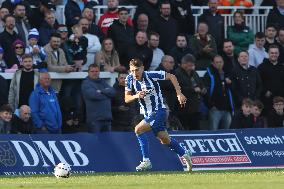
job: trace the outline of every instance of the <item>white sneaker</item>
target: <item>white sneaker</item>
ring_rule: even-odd
[[[186,160],[187,170],[185,170],[191,172],[192,170],[192,164],[191,155],[190,151],[186,151],[186,152],[183,156],[183,158]]]
[[[150,160],[147,160],[143,161],[140,163],[141,164],[136,167],[136,171],[146,171],[151,169],[152,167],[151,161]]]

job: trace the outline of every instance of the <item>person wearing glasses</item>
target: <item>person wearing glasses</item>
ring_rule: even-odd
[[[142,110],[144,115],[144,119],[139,123],[135,127],[135,133],[139,142],[141,152],[143,157],[143,161],[136,167],[136,171],[145,171],[149,170],[153,167],[149,158],[149,146],[147,136],[147,132],[152,130],[155,135],[161,142],[163,144],[167,146],[174,151],[180,156],[184,158],[186,162],[188,171],[192,171],[192,164],[190,155],[190,151],[186,151],[185,149],[181,147],[177,141],[169,137],[165,124],[167,116],[166,107],[164,103],[164,99],[161,92],[159,85],[158,80],[170,80],[174,86],[180,106],[184,107],[188,99],[182,94],[181,89],[176,77],[172,74],[168,73],[164,71],[144,71],[144,67],[142,61],[138,59],[133,59],[129,62],[130,68],[130,74],[126,77],[125,96],[125,102],[128,103],[138,100],[140,106],[140,110]]]

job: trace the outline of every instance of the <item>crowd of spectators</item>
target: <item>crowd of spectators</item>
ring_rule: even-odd
[[[143,61],[145,71],[157,71],[162,70],[176,75],[182,90],[188,101],[184,108],[179,108],[172,84],[167,81],[159,82],[168,112],[167,126],[171,129],[195,130],[206,129],[214,130],[221,129],[284,127],[284,0],[267,1],[251,0],[230,1],[222,0],[116,0],[5,0],[0,2],[0,71],[4,73],[14,73],[11,81],[5,80],[0,74],[0,133],[59,133],[121,131],[131,131],[133,123],[141,118],[137,102],[126,104],[124,100],[125,79],[128,73],[129,61],[135,57]],[[255,32],[245,24],[245,14],[251,14],[245,8],[232,12],[218,9],[219,5],[251,7],[254,5],[274,6],[268,15],[265,30]],[[77,79],[52,80],[49,72],[67,73],[88,71],[88,77],[82,81]],[[100,76],[100,72],[118,72],[117,82],[112,86],[108,85]],[[65,24],[57,22],[55,11],[57,6],[61,4],[65,6],[64,12]],[[210,7],[195,21],[191,5]],[[104,3],[107,5],[107,10],[99,18],[94,14],[93,7]],[[224,13],[233,13],[233,24],[224,29]],[[133,18],[129,15],[129,10],[122,5],[137,5]],[[205,71],[201,75],[196,71]]]

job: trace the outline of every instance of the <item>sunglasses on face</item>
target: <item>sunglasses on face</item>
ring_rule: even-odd
[[[59,29],[58,32],[63,33],[64,32],[68,32],[67,29]]]
[[[16,46],[15,49],[23,49],[23,47],[21,46]]]

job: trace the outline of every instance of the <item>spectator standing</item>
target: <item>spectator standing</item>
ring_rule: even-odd
[[[62,117],[60,108],[58,100],[56,94],[55,90],[51,87],[51,80],[50,76],[48,72],[44,72],[39,74],[39,83],[37,84],[35,89],[30,96],[29,101],[29,105],[31,109],[31,113],[32,119],[36,129],[36,133],[43,134],[49,133],[52,134],[59,134],[61,133],[62,121]]]
[[[185,33],[189,35],[193,35],[195,31],[195,24],[194,19],[191,8],[191,1],[189,0],[170,0],[171,5],[172,9],[172,15],[174,19],[176,19],[178,24],[179,32]]]
[[[279,57],[279,61],[280,63],[284,63],[284,27],[282,28],[280,28],[278,32],[278,42],[280,53]]]
[[[231,90],[231,81],[226,75],[224,68],[224,63],[223,59],[220,55],[216,55],[213,60],[212,64],[207,68],[207,71],[204,77],[204,83],[207,89],[207,93],[205,101],[209,109],[209,130],[217,130],[221,128],[228,129],[230,128],[232,118],[232,114],[234,111],[234,105],[233,98]]]
[[[68,43],[68,30],[66,26],[67,25],[60,24],[62,25],[59,25],[57,29],[57,33],[59,33],[61,38],[60,37],[61,41],[60,39],[61,42],[60,47],[64,52],[66,59],[67,63],[70,65],[74,64],[73,63],[72,56],[70,52],[68,51],[69,47],[67,41]]]
[[[262,63],[265,58],[268,58],[268,55],[265,48],[264,47],[265,41],[265,37],[264,33],[261,32],[257,32],[255,35],[255,43],[251,45],[250,46],[248,51],[249,55],[249,65],[252,66],[256,67],[256,68]]]
[[[117,51],[115,50],[113,40],[109,38],[107,38],[103,40],[101,50],[96,53],[95,59],[95,63],[100,66],[100,71],[115,72],[122,72],[127,70],[125,67],[120,65],[119,57]]]
[[[149,48],[153,51],[153,56],[152,61],[150,65],[149,71],[153,71],[158,67],[161,62],[162,57],[164,56],[164,52],[159,48],[158,49],[160,38],[159,34],[155,32],[150,32],[149,37],[148,44]]]
[[[153,30],[160,34],[160,42],[159,46],[163,51],[166,54],[168,54],[173,46],[175,45],[176,37],[179,32],[178,30],[178,26],[177,21],[173,18],[171,16],[171,4],[168,2],[170,1],[163,1],[160,5],[160,16],[158,17],[157,18],[154,23],[154,28]]]
[[[14,115],[11,122],[11,133],[14,134],[33,134],[35,129],[33,122],[31,118],[31,111],[30,107],[26,105],[22,105],[19,109],[19,115],[14,114]]]
[[[148,33],[148,29],[149,19],[147,15],[143,13],[139,14],[141,15],[138,15],[136,23],[134,27],[135,27],[135,35],[138,31],[142,31]]]
[[[234,46],[232,41],[227,39],[226,38],[223,42],[223,49],[221,53],[220,53],[223,59],[224,63],[223,69],[225,73],[229,74],[229,75],[231,74],[234,67],[238,64],[237,61],[237,56],[234,52]]]
[[[155,28],[155,18],[156,20],[159,16],[160,15],[159,10],[159,1],[157,0],[144,0],[139,3],[135,12],[134,19],[132,20],[136,21],[138,20],[138,16],[143,13],[147,15],[149,19],[148,30],[151,31]]]
[[[5,27],[4,17],[9,14],[9,10],[5,7],[1,6],[0,11],[0,33],[2,33],[4,31]]]
[[[19,67],[23,66],[21,65],[22,59],[23,54],[24,56],[25,50],[25,45],[23,41],[19,39],[16,39],[13,43],[12,45],[15,53],[16,57],[15,63],[13,67],[17,69],[17,65]]]
[[[56,32],[56,22],[54,13],[50,11],[47,11],[44,16],[44,20],[40,28],[39,29],[39,45],[41,46],[45,46],[49,41],[50,37],[52,33]]]
[[[194,57],[195,55],[196,61],[196,70],[205,70],[211,63],[212,58],[217,54],[217,48],[215,40],[209,33],[208,35],[208,27],[206,23],[202,22],[198,23],[197,33],[189,39],[189,46],[193,52]]]
[[[265,108],[265,113],[267,113],[271,110],[272,106],[272,101],[274,97],[279,96],[284,97],[284,65],[282,64],[278,61],[279,53],[279,49],[277,45],[271,45],[269,48],[268,55],[269,53],[269,57],[268,59],[264,59],[263,63],[258,67],[258,70],[263,84],[263,88],[262,92],[261,99],[264,104]]]
[[[80,19],[82,10],[80,6],[82,4],[84,4],[84,2],[80,0],[68,0],[65,6],[64,13],[66,21],[66,25],[70,34],[72,32],[71,29],[75,24],[78,24],[79,20]]]
[[[37,71],[34,71],[33,66],[33,59],[31,55],[27,54],[22,57],[22,61],[21,63],[23,67],[23,68],[19,70],[14,74],[10,84],[9,96],[8,100],[10,105],[14,111],[23,105],[28,105],[30,95],[35,88],[38,82],[38,79],[39,75]]]
[[[28,20],[27,21],[26,10],[25,5],[21,3],[18,3],[15,7],[14,13],[15,17],[15,30],[18,34],[20,38],[24,43],[26,46],[28,43],[28,34],[31,27]]]
[[[98,37],[100,41],[103,41],[104,37],[104,34],[96,23],[95,21],[95,17],[93,12],[93,8],[91,7],[86,6],[83,10],[82,14],[82,18],[86,18],[88,22],[88,28],[87,33],[94,35]]]
[[[50,37],[50,42],[44,47],[47,57],[47,59],[46,59],[48,71],[53,72],[57,72],[61,73],[63,72],[68,73],[73,71],[73,67],[70,65],[68,65],[66,60],[64,51],[60,48],[61,41],[61,37],[59,33],[52,33]],[[55,80],[51,82],[54,89],[57,93],[60,91],[62,82],[61,80]]]
[[[235,47],[234,50],[235,50],[235,54],[239,54],[239,52],[248,50],[249,44],[252,44],[254,40],[253,38],[254,38],[253,34],[250,28],[245,25],[243,13],[238,11],[237,10],[234,14],[233,18],[234,20],[234,25],[232,26],[228,26],[227,31],[227,38],[231,40],[233,43]]]
[[[199,109],[201,101],[201,96],[205,94],[206,90],[201,79],[195,70],[195,65],[196,61],[193,55],[189,54],[187,54],[182,58],[180,66],[175,70],[175,74],[177,78],[178,81],[182,87],[181,92],[182,90],[182,94],[184,94],[187,99],[190,99],[191,103],[186,104],[184,108],[178,108],[177,113],[177,115],[183,126],[185,130],[199,130],[200,128],[200,114]]]
[[[273,100],[273,107],[271,111],[267,117],[268,127],[272,128],[279,127],[284,127],[284,98],[282,97],[274,97]]]
[[[98,25],[103,33],[108,36],[108,31],[110,27],[114,22],[116,20],[120,19],[119,16],[120,10],[119,12],[118,4],[119,6],[119,1],[117,0],[108,0],[107,3],[107,5],[108,9],[106,13],[101,16],[98,22]],[[132,26],[132,21],[128,14],[127,13],[125,20],[126,18],[125,24],[126,22],[128,26]]]
[[[284,27],[284,1],[282,0],[276,0],[277,7],[274,7],[273,10],[270,11],[267,18],[267,24],[266,22],[267,26],[269,24],[274,24],[279,28]]]
[[[118,11],[118,15],[119,19],[114,21],[112,25],[109,27],[107,36],[113,40],[114,44],[115,47],[119,55],[119,59],[122,66],[128,67],[128,61],[127,52],[130,47],[135,44],[134,39],[134,30],[133,26],[129,25],[127,21],[128,17],[128,11],[125,7],[121,7]]]
[[[217,48],[219,51],[221,50],[223,46],[224,34],[224,19],[218,12],[218,0],[209,0],[208,4],[209,8],[209,10],[207,10],[200,16],[199,21],[199,22],[203,22],[207,23],[209,29],[209,33],[213,36],[216,42]]]
[[[248,62],[249,56],[247,51],[241,51],[238,56],[238,65],[233,69],[231,79],[232,79],[234,98],[235,96],[235,103],[237,108],[241,106],[242,99],[249,98],[253,100],[259,99],[261,94],[262,88],[262,84],[260,76],[256,68],[252,66],[249,66]]]
[[[148,46],[148,41],[146,32],[138,31],[135,38],[135,44],[134,46],[130,46],[127,53],[128,61],[128,62],[132,59],[137,58],[141,60],[142,60],[145,71],[148,70],[149,70],[153,57],[153,52]],[[129,65],[125,65],[126,68],[129,69]]]
[[[271,24],[270,25],[266,25],[265,36],[265,43],[264,47],[267,52],[268,52],[269,46],[272,45],[279,45],[276,38],[277,36],[277,29],[275,25]]]
[[[12,108],[7,104],[5,104],[0,107],[0,134],[9,134],[11,130],[11,126],[12,112]]]
[[[43,47],[39,46],[38,43],[39,37],[39,33],[37,29],[35,28],[34,28],[29,31],[28,39],[28,43],[25,49],[25,54],[31,54],[33,58],[33,62],[34,66],[39,68],[45,60],[46,56],[46,54]]]
[[[188,42],[187,38],[185,34],[178,34],[176,38],[176,46],[171,49],[170,54],[173,58],[174,56],[175,64],[175,68],[177,68],[179,64],[180,66],[181,60],[186,54],[193,54],[193,51],[189,48],[188,43]]]
[[[119,73],[117,81],[114,85],[113,87],[116,93],[116,94],[112,101],[112,107],[113,117],[112,130],[115,131],[132,131],[133,129],[131,125],[133,117],[138,114],[138,106],[137,102],[133,102],[128,104],[125,103],[125,79],[128,74],[129,73]]]
[[[89,68],[87,67],[93,63],[94,63],[95,55],[101,48],[101,44],[99,38],[95,35],[92,34],[87,31],[89,31],[89,27],[88,20],[85,18],[81,18],[79,21],[79,25],[81,26],[83,34],[83,36],[87,38],[88,42],[87,51],[86,63],[83,65],[82,70],[85,71]]]
[[[88,77],[83,81],[82,86],[82,92],[83,98],[86,104],[87,122],[88,128],[88,132],[94,133],[99,132],[107,131],[111,131],[112,112],[111,109],[111,100],[115,95],[115,90],[106,83],[103,79],[99,78],[100,71],[99,66],[95,64],[90,64],[88,72]]]
[[[10,15],[6,15],[4,19],[5,25],[5,29],[0,35],[1,46],[3,47],[4,51],[4,61],[6,62],[7,66],[7,68],[11,68],[15,63],[17,59],[12,45],[16,39],[20,39],[19,38],[18,34],[14,31],[15,25],[15,20],[14,16]]]
[[[3,105],[8,103],[8,86],[6,81],[5,78],[3,78],[0,74],[0,87],[1,85],[0,92],[0,107]]]
[[[249,128],[253,128],[254,125],[253,116],[251,113],[252,111],[253,103],[254,102],[250,99],[247,98],[242,100],[241,110],[237,112],[236,113],[233,117],[232,122],[230,127],[233,129],[240,129]]]

